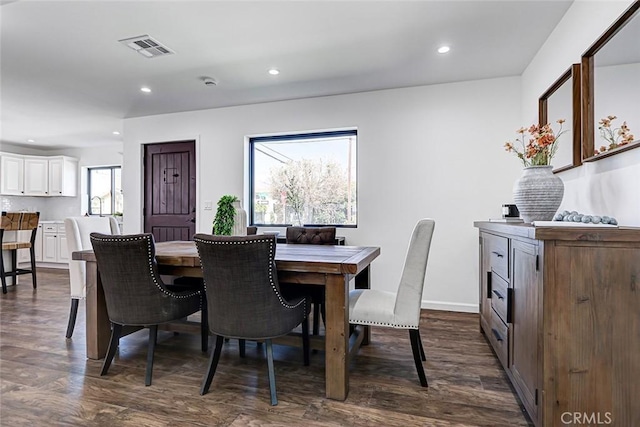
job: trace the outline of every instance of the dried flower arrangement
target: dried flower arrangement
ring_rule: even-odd
[[[599,121],[599,129],[601,137],[608,143],[608,145],[604,145],[599,148],[594,150],[594,156],[602,153],[628,144],[634,141],[634,136],[631,132],[625,120],[617,129],[612,126],[612,122],[617,119],[617,116],[610,115]]]
[[[512,142],[507,142],[504,146],[506,151],[515,153],[518,158],[522,161],[525,167],[532,166],[550,165],[551,161],[557,150],[558,138],[567,131],[562,129],[562,126],[565,121],[563,118],[556,121],[560,126],[557,135],[555,134],[549,123],[542,126],[537,125],[533,125],[528,128],[520,128],[517,132],[521,136],[515,140],[522,148],[521,152]],[[525,134],[527,131],[531,136],[525,144],[526,139]]]

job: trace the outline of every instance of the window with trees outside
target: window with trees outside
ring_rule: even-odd
[[[357,130],[343,130],[302,134],[250,137],[250,187],[249,222],[256,226],[325,225],[344,227],[357,227],[357,183],[356,162]]]
[[[97,167],[88,169],[88,179],[89,215],[122,215],[123,209],[123,200],[121,176],[121,166],[114,166],[112,167]]]

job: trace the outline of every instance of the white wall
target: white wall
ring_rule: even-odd
[[[512,185],[520,169],[517,161],[503,151],[503,144],[518,127],[521,114],[519,77],[496,79],[278,102],[129,119],[124,122],[124,179],[125,227],[129,232],[142,231],[141,209],[142,191],[142,144],[195,138],[197,142],[198,205],[197,230],[208,232],[215,212],[202,210],[204,200],[216,201],[224,194],[245,195],[246,180],[245,139],[247,135],[358,127],[358,229],[339,229],[339,234],[346,236],[348,245],[380,245],[382,254],[373,264],[372,285],[376,289],[396,290],[410,234],[417,219],[431,216],[436,222],[423,305],[435,308],[478,311],[478,235],[472,221],[500,216],[500,204],[510,202]]]
[[[535,122],[537,115],[537,98],[573,63],[579,63],[582,55],[627,8],[632,2],[631,0],[609,1],[594,1],[576,0],[522,75],[522,116],[524,124]],[[640,226],[640,148],[593,162],[560,174],[565,184],[565,194],[561,209],[576,210],[580,212],[615,216],[621,225]],[[637,96],[619,100],[621,108],[606,114],[613,114],[624,109],[623,103],[630,101],[637,103]],[[636,136],[640,135],[640,129],[631,129]],[[637,75],[634,86],[638,87]]]

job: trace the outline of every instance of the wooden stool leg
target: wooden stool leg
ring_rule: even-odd
[[[11,250],[11,271],[10,275],[14,276],[13,277],[13,283],[17,288],[18,282],[17,261],[17,250]]]
[[[6,277],[4,267],[4,261],[1,250],[0,252],[0,277],[2,284],[2,290],[3,294],[7,294],[7,290]]]
[[[35,253],[35,249],[32,244],[30,248],[31,267],[31,271],[33,287],[35,289],[37,288],[36,267]]]

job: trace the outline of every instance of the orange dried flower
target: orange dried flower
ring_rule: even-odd
[[[626,121],[622,123],[619,128],[612,128],[612,121],[616,120],[618,116],[610,115],[599,121],[599,129],[601,137],[608,143],[608,146],[601,146],[599,150],[594,150],[594,155],[600,154],[606,151],[612,150],[619,147],[630,143],[634,141],[634,135],[631,133]]]
[[[507,142],[504,146],[506,151],[515,153],[518,158],[522,161],[524,166],[549,165],[557,150],[557,145],[558,139],[566,130],[562,130],[562,126],[565,122],[564,118],[556,121],[560,126],[557,136],[549,123],[542,125],[533,124],[528,128],[522,127],[515,132],[521,135],[516,141],[521,149],[516,148],[513,143]],[[526,144],[525,133],[528,132],[531,136]]]

